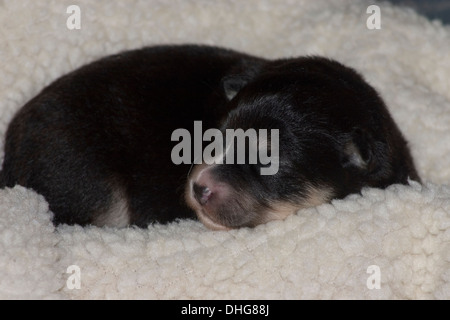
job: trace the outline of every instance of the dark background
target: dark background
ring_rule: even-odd
[[[432,20],[437,19],[448,25],[450,24],[450,0],[389,0],[387,1],[398,5],[410,7],[414,9],[418,12]]]

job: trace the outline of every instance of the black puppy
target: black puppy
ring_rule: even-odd
[[[0,185],[10,187],[18,184],[35,190],[46,198],[54,215],[54,223],[107,226],[136,225],[142,227],[154,222],[168,222],[178,218],[195,218],[194,211],[204,224],[216,230],[252,226],[275,219],[281,219],[301,208],[316,205],[360,191],[365,186],[384,188],[395,183],[407,183],[409,178],[419,181],[406,142],[377,93],[353,70],[334,61],[318,57],[308,57],[270,61],[224,49],[202,46],[159,46],[117,54],[87,65],[55,81],[22,108],[12,121],[6,135],[4,163],[0,178]],[[202,129],[219,128],[224,132],[228,129],[276,129],[279,133],[277,167],[276,174],[262,175],[260,169],[268,166],[258,159],[257,163],[229,164],[174,164],[172,154],[177,142],[173,138],[174,131],[183,127],[194,136],[195,120],[202,121]],[[273,137],[267,137],[265,143],[268,154]]]

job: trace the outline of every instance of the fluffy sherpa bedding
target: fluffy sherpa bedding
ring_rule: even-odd
[[[183,221],[163,226],[157,225],[144,229],[111,229],[53,226],[46,201],[34,192],[20,187],[0,191],[0,298],[23,298],[102,299],[106,298],[195,299],[299,299],[303,298],[408,299],[450,299],[450,28],[428,20],[407,9],[381,3],[381,29],[369,30],[366,25],[369,2],[349,0],[330,1],[320,0],[229,0],[225,1],[181,0],[76,1],[81,10],[81,30],[69,30],[65,24],[70,15],[65,11],[74,1],[48,0],[16,1],[0,0],[0,162],[3,157],[3,137],[13,114],[48,83],[65,73],[99,57],[127,49],[162,43],[204,43],[224,46],[271,58],[315,54],[331,57],[359,70],[372,85],[378,89],[408,140],[424,183],[407,186],[394,185],[386,190],[369,189],[345,199],[301,211],[283,221],[272,222],[253,229],[243,229],[226,232],[209,231],[197,221]],[[78,272],[67,273],[68,266],[78,266],[80,289],[73,288]]]

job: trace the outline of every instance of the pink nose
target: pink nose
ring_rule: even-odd
[[[208,187],[202,186],[196,183],[194,183],[193,186],[194,197],[200,205],[205,205],[208,201],[210,198],[212,194],[211,190]]]

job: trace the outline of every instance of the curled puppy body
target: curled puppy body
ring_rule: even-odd
[[[384,188],[393,183],[407,183],[408,178],[419,180],[405,140],[377,93],[353,70],[329,59],[317,57],[305,57],[270,61],[229,50],[213,47],[184,45],[151,47],[110,56],[87,65],[55,81],[29,102],[17,113],[8,129],[5,144],[5,157],[0,178],[0,185],[10,187],[18,184],[35,190],[46,198],[54,215],[54,223],[107,226],[136,225],[142,227],[155,222],[165,223],[178,218],[198,218],[212,229],[250,227],[276,219],[281,219],[301,208],[316,205],[360,191],[365,186]],[[193,123],[202,120],[203,130],[218,128],[224,132],[228,129],[275,129],[279,131],[277,167],[276,175],[260,175],[263,163],[245,164],[174,164],[170,155],[176,143],[171,138],[175,129],[184,128],[194,135]],[[270,149],[271,137],[267,137],[266,148]]]

